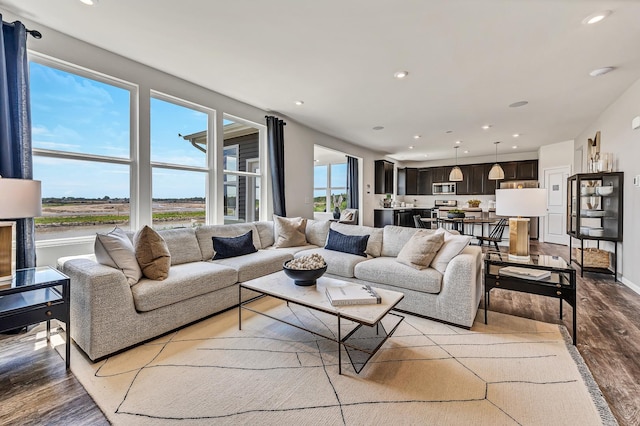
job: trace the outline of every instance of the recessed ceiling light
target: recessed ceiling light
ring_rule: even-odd
[[[80,0],[83,4],[91,6],[98,5],[96,4],[100,1],[98,0]]]
[[[593,14],[586,17],[582,22],[587,25],[594,24],[601,21],[607,17],[612,13],[610,10],[605,10]]]
[[[382,126],[376,126],[372,128],[372,129],[377,131],[382,130],[385,128]]]
[[[512,149],[517,149],[518,147],[519,146],[516,145],[512,146]]]
[[[483,125],[482,128],[483,130],[487,130],[492,127],[491,126],[490,124],[485,124],[487,125]]]
[[[524,100],[522,101],[518,101],[513,103],[509,105],[509,107],[514,108],[520,107],[524,106],[528,104],[528,101],[524,101]]]
[[[521,134],[515,133],[512,135],[514,138],[518,138],[520,135]]]
[[[394,73],[394,77],[397,79],[403,79],[407,77],[409,73],[407,72],[409,71],[398,71]]]
[[[602,67],[604,68],[600,68],[592,70],[589,74],[590,76],[595,77],[603,75],[608,73],[614,70],[616,68],[612,67]]]
[[[304,104],[304,101],[300,100],[298,100],[294,102],[296,106],[297,105],[300,106]]]
[[[469,150],[466,150],[462,153],[467,154],[469,153]]]
[[[459,145],[460,144],[463,142],[460,140],[456,141],[455,143]]]
[[[426,154],[424,154],[424,157],[428,157],[428,155]]]
[[[414,149],[414,146],[409,146],[410,151],[411,150]]]
[[[420,139],[421,137],[421,135],[414,135],[413,138],[416,139]]]
[[[319,160],[317,159],[315,159],[314,162],[319,162]]]

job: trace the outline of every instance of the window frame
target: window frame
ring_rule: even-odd
[[[334,163],[318,164],[313,167],[327,167],[327,187],[314,187],[314,192],[323,190],[325,191],[326,207],[325,213],[331,213],[334,209],[332,197],[332,192],[340,190],[345,193],[347,192],[346,180],[344,187],[331,187],[331,181],[332,169],[334,165],[342,165],[347,163]]]
[[[86,154],[68,151],[38,148],[32,148],[32,156],[39,157],[124,165],[129,167],[129,227],[136,230],[139,224],[138,215],[133,213],[139,211],[139,199],[138,186],[134,184],[139,173],[137,152],[139,144],[138,129],[139,118],[138,114],[139,96],[139,85],[93,70],[29,50],[28,55],[28,63],[32,62],[61,71],[129,91],[129,157],[117,157],[95,154]],[[66,237],[55,239],[37,241],[37,247],[43,247],[59,245],[61,241],[77,241],[94,240],[94,235],[76,237]]]

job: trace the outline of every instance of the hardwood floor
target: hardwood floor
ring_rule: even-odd
[[[578,338],[577,347],[600,387],[616,418],[621,425],[640,425],[640,296],[619,282],[614,282],[610,275],[587,274],[581,279],[578,272]],[[46,342],[44,335],[35,331],[44,329],[41,324],[37,329],[19,335],[0,335],[0,424],[88,424],[95,425],[108,424],[105,417],[73,375],[65,371],[64,363],[56,352]],[[491,292],[491,310],[547,322],[559,323],[557,299],[496,289]],[[548,244],[542,244],[532,241],[531,252],[559,255],[567,259],[568,247]],[[571,330],[572,308],[564,304],[564,324]]]

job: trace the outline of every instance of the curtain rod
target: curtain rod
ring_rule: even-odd
[[[42,37],[42,33],[41,33],[37,30],[30,30],[25,28],[26,32],[32,36],[36,39],[41,39]],[[3,25],[13,26],[14,28],[15,24],[16,23],[13,23],[2,21]],[[17,21],[15,22],[19,22],[21,21]]]

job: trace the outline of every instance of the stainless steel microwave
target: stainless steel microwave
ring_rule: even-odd
[[[433,195],[450,194],[456,194],[456,183],[453,183],[449,182],[447,183],[433,183],[432,185],[432,189]]]

